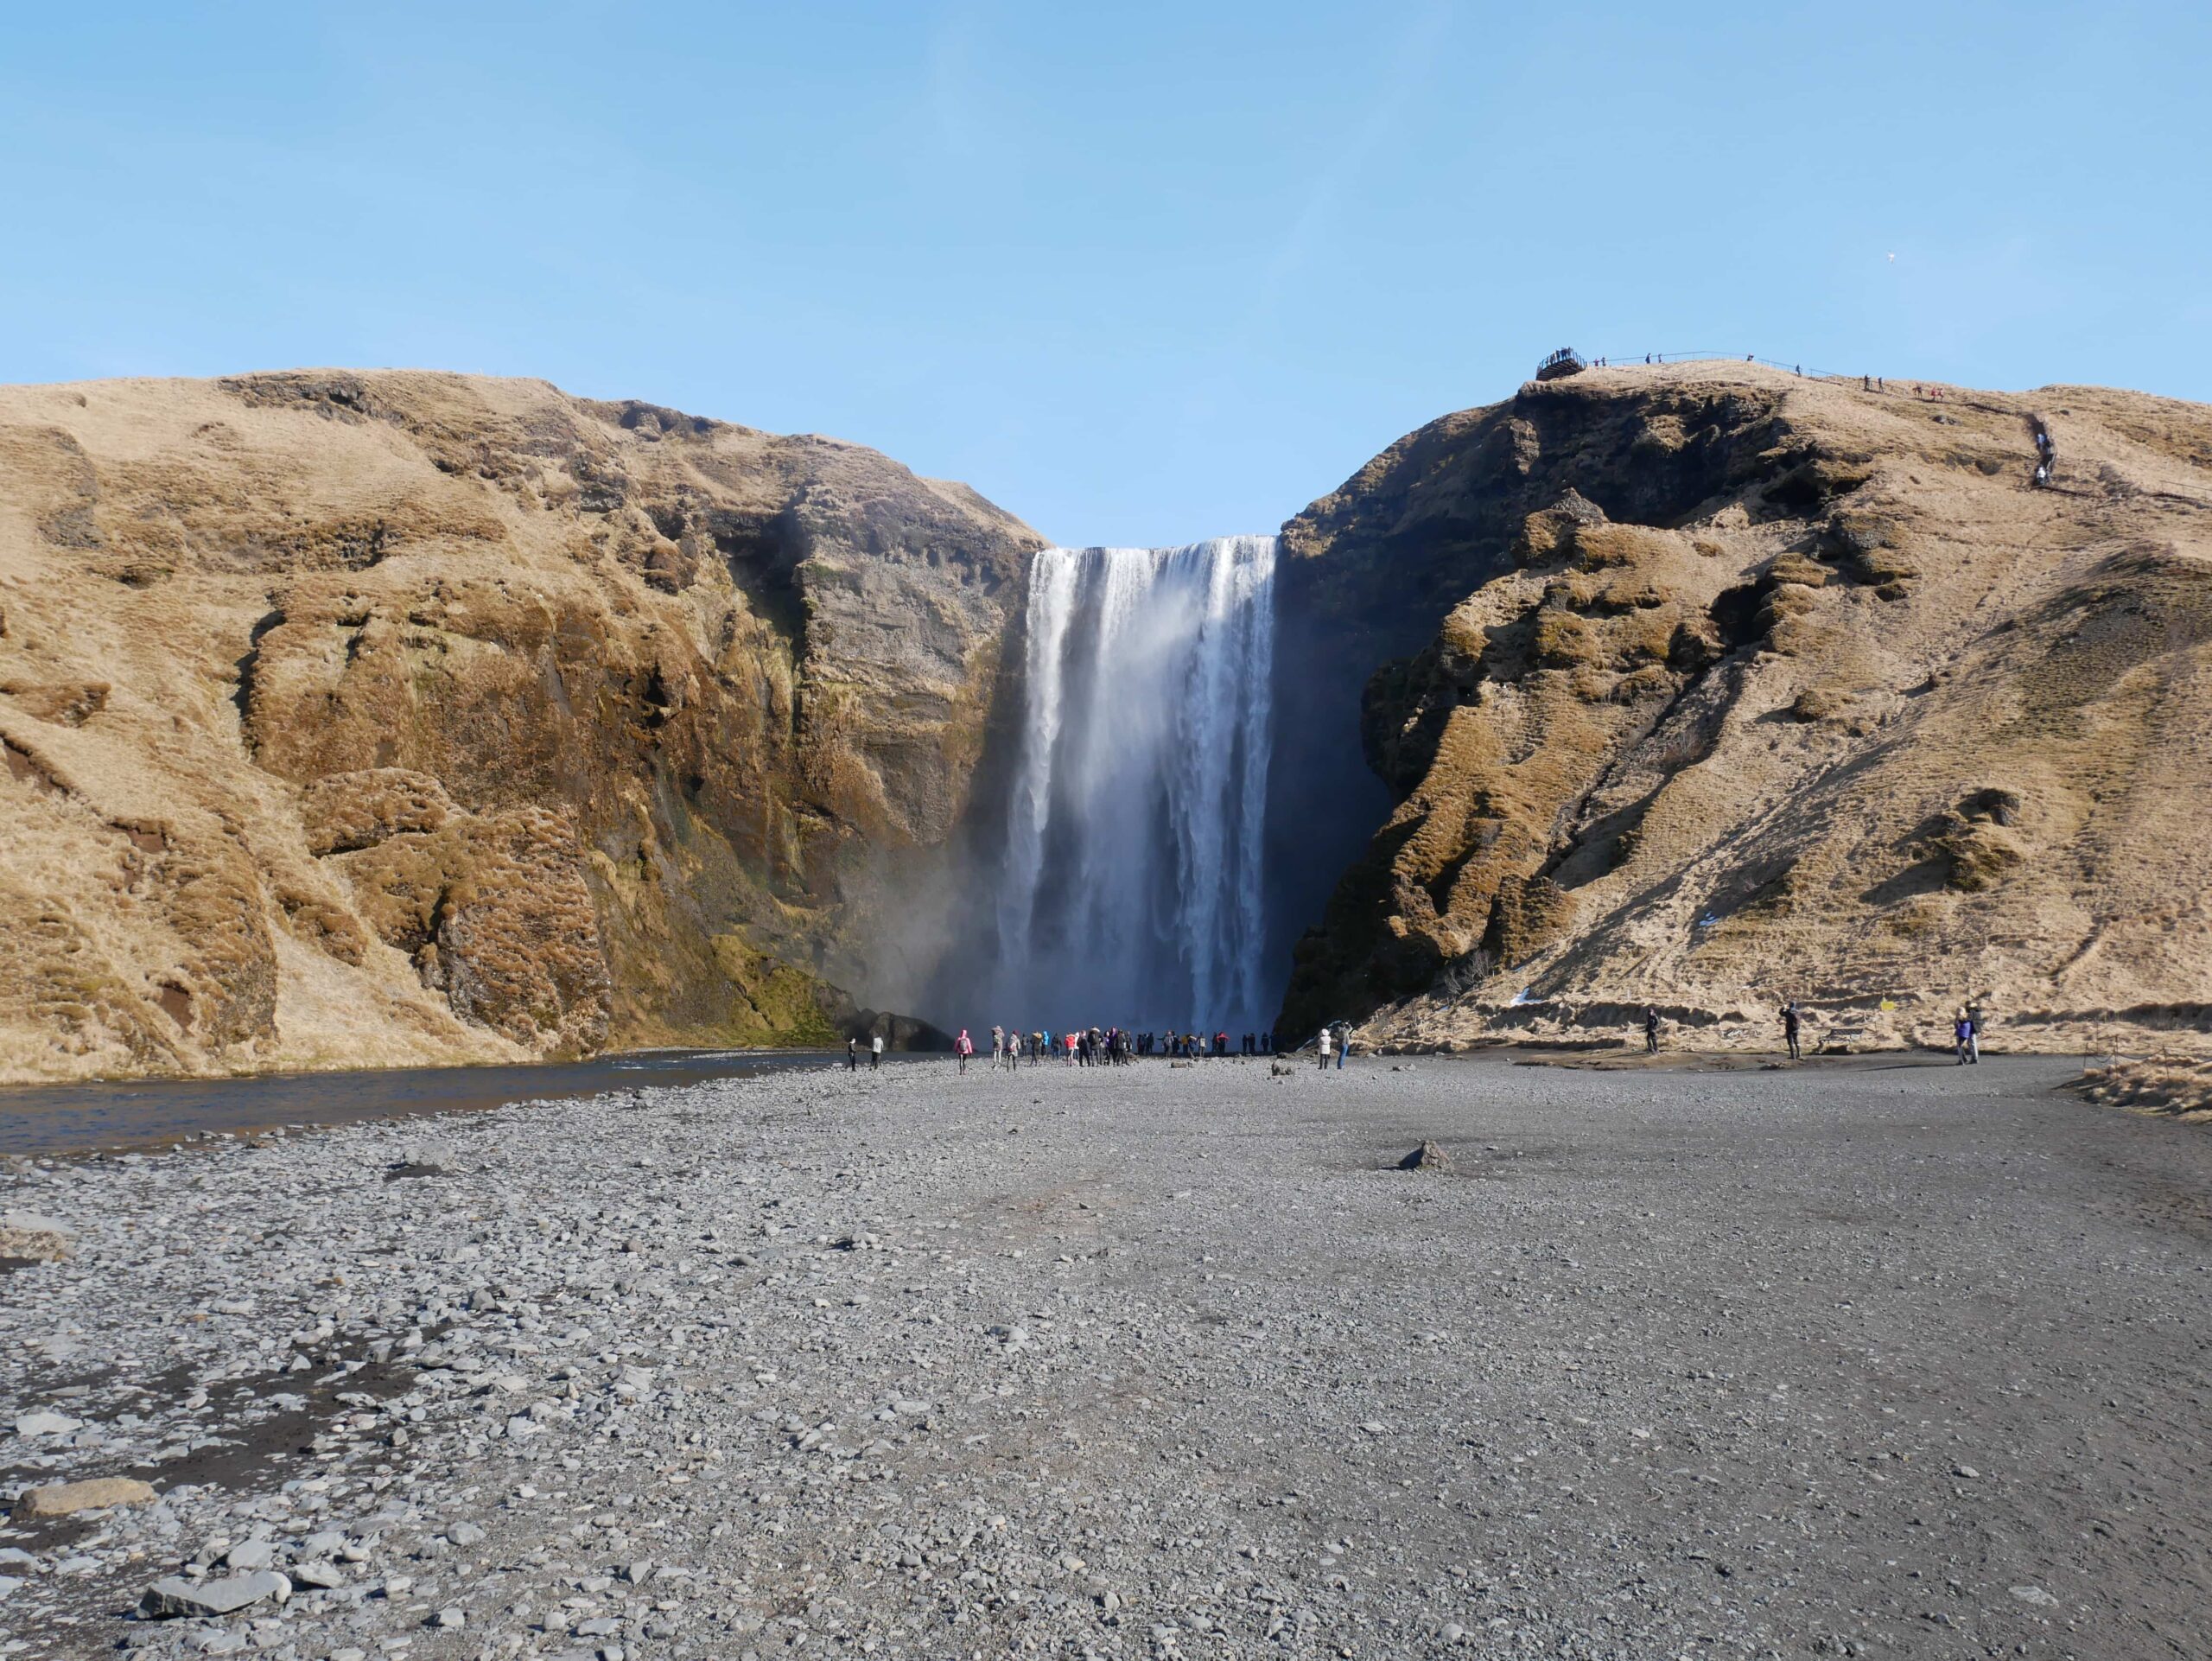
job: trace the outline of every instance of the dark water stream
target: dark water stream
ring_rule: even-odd
[[[46,1155],[162,1142],[204,1131],[234,1131],[293,1124],[325,1124],[499,1106],[518,1101],[587,1096],[648,1085],[670,1086],[782,1070],[842,1065],[842,1057],[815,1051],[670,1051],[632,1053],[580,1063],[273,1074],[236,1079],[107,1081],[0,1088],[0,1154]]]

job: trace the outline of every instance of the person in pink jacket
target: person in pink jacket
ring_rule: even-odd
[[[958,1064],[958,1071],[964,1074],[969,1056],[974,1053],[975,1045],[967,1029],[962,1028],[956,1041],[955,1048]]]

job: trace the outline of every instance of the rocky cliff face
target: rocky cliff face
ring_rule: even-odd
[[[2086,387],[1925,398],[1732,366],[1599,371],[1440,421],[1405,439],[1285,528],[1285,608],[1341,620],[1309,654],[1308,678],[1340,687],[1413,617],[1434,635],[1369,678],[1361,698],[1363,753],[1395,802],[1300,946],[1284,1028],[1349,1015],[1376,1045],[1451,1047],[1503,1038],[1616,1035],[1651,1002],[1705,1045],[1775,1042],[1775,1007],[1798,996],[1827,1042],[1868,1045],[1941,1039],[1957,1005],[1977,1002],[2013,1045],[2072,1048],[2212,1027],[2212,848],[2196,826],[2212,795],[2212,410]],[[2060,458],[2056,488],[2031,489],[2035,417],[2047,419]]]
[[[873,452],[505,381],[430,374],[318,372],[0,391],[0,1079],[509,1059],[650,1043],[823,1041],[854,1010],[840,988],[894,1008],[924,993],[1013,744],[1013,674],[1034,534],[963,487],[921,480]],[[1415,1047],[1619,1034],[1649,1001],[1707,1046],[1772,1041],[1774,1005],[1798,996],[1828,1042],[1871,1045],[1939,1038],[1959,1002],[1980,1002],[2012,1044],[2200,1043],[2212,1028],[2212,854],[2197,827],[2212,782],[2212,411],[2092,388],[1922,398],[1732,366],[1592,372],[1423,428],[1287,525],[1278,573],[1278,739],[1270,787],[1273,916],[1324,920],[1298,941],[1284,1030],[1351,1015],[1376,1044]],[[2056,488],[2029,488],[2038,417],[2059,448]]]
[[[0,1078],[571,1055],[607,1044],[823,1041],[848,1007],[836,985],[892,1003],[920,984],[928,920],[914,905],[963,832],[1037,536],[964,487],[923,480],[868,450],[817,438],[780,437],[639,404],[593,404],[540,384],[410,372],[328,373],[0,390]]]

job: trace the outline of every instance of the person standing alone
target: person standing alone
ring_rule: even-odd
[[[1801,1013],[1797,1001],[1793,998],[1787,1002],[1781,1012],[1789,1059],[1794,1061],[1802,1060],[1800,1045],[1801,1028]]]
[[[1655,1006],[1648,1005],[1643,1013],[1643,1029],[1648,1053],[1656,1054],[1659,1053],[1660,1016]]]
[[[870,1066],[872,1071],[879,1069],[884,1048],[884,1040],[881,1033],[878,1032],[871,1035],[870,1059]]]
[[[848,1071],[856,1071],[858,1064],[858,1039],[856,1034],[849,1034],[848,1042]]]

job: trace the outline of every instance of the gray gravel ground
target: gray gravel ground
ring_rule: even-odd
[[[139,1475],[158,1500],[0,1529],[0,1653],[41,1657],[265,1651],[289,1658],[925,1656],[2200,1657],[2207,1653],[2212,1143],[2202,1130],[2101,1112],[2055,1091],[2069,1063],[1998,1058],[1974,1070],[1887,1057],[1788,1070],[1577,1072],[1486,1057],[1272,1074],[1266,1062],[953,1076],[949,1062],[798,1074],[14,1169],[0,1199],[68,1228],[73,1260],[0,1271],[0,1487]],[[264,1596],[226,1617],[139,1619],[130,1613],[157,1578],[198,1588],[258,1571]],[[1388,1168],[1426,1137],[1451,1160],[1441,1172]]]

